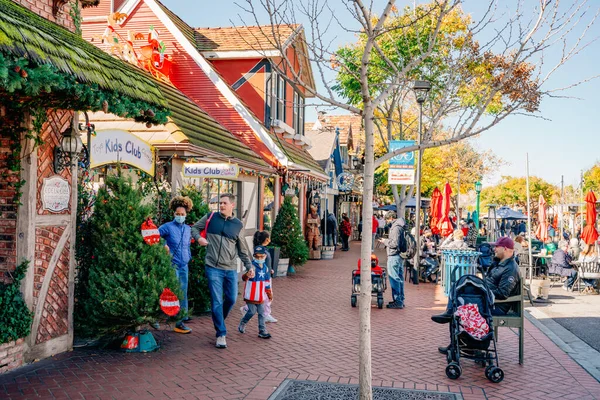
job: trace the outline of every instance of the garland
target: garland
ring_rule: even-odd
[[[70,3],[70,8],[69,15],[71,16],[75,29],[75,33],[80,36],[82,35],[82,31],[81,26],[82,20],[81,11],[80,7],[79,0],[74,1]]]
[[[42,143],[41,135],[43,126],[47,119],[47,109],[61,109],[78,111],[89,110],[115,114],[121,117],[133,119],[137,122],[146,122],[147,126],[166,123],[170,111],[166,108],[128,97],[116,92],[100,88],[97,84],[81,83],[73,76],[62,72],[52,65],[47,64],[39,65],[23,57],[17,57],[0,52],[0,107],[3,111],[0,115],[0,137],[9,139],[10,152],[7,161],[7,167],[0,175],[15,191],[14,203],[20,205],[21,189],[26,182],[20,178],[22,158],[30,154],[22,155],[22,137],[33,139],[34,145],[32,151]],[[26,127],[27,114],[32,116],[31,130]]]

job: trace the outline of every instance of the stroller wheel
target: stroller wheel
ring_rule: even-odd
[[[384,301],[382,297],[378,297],[377,300],[377,306],[380,310],[381,308],[382,310],[383,306]]]
[[[352,295],[351,298],[351,305],[352,307],[356,307],[357,303],[357,299],[356,295]]]
[[[445,371],[448,378],[454,380],[458,379],[461,376],[462,370],[459,364],[455,362],[452,362],[447,366]]]
[[[494,366],[488,366],[485,371],[485,374],[488,379],[489,380],[494,383],[498,383],[502,381],[504,378],[504,374],[503,370],[498,367]]]

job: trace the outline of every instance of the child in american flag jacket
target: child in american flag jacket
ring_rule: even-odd
[[[265,300],[265,296],[272,300],[271,281],[271,276],[269,268],[266,264],[267,250],[264,246],[256,246],[254,249],[252,268],[245,273],[242,278],[245,282],[244,297],[248,310],[242,319],[238,327],[239,333],[245,333],[246,325],[255,314],[258,314],[259,338],[267,339],[271,337],[266,328],[265,319],[265,308],[263,303]]]

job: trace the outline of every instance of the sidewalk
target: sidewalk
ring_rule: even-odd
[[[219,350],[214,347],[214,330],[209,316],[198,318],[189,324],[194,330],[190,336],[165,332],[162,350],[151,354],[128,354],[106,351],[77,350],[32,365],[0,377],[0,398],[61,398],[139,399],[162,398],[222,400],[227,399],[266,399],[286,378],[358,384],[358,309],[350,307],[351,273],[359,255],[359,242],[354,242],[349,252],[336,252],[334,261],[314,261],[299,269],[295,276],[275,279],[273,313],[280,321],[269,326],[273,338],[269,341],[257,339],[257,319],[251,321],[245,334],[239,334],[236,329],[240,316],[239,303],[228,319],[228,350]],[[407,308],[402,310],[372,309],[373,385],[462,393],[464,400],[486,399],[600,399],[600,384],[533,325],[526,321],[525,366],[518,365],[518,337],[510,329],[500,329],[500,364],[505,372],[505,381],[494,385],[484,377],[483,370],[467,360],[463,364],[463,376],[455,382],[447,379],[444,372],[446,358],[437,352],[437,346],[449,343],[447,327],[432,323],[429,316],[445,308],[445,299],[439,287],[429,284],[406,286]],[[384,250],[377,250],[378,256],[385,262]],[[392,298],[388,288],[386,303]]]

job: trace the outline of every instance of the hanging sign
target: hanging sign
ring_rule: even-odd
[[[409,185],[414,185],[415,181],[415,173],[414,169],[415,157],[415,152],[407,152],[395,156],[390,159],[389,164],[390,164],[388,174],[388,184]],[[415,145],[415,141],[409,140],[404,140],[400,141],[390,141],[390,152]]]
[[[229,179],[238,177],[239,173],[239,168],[237,164],[221,163],[214,164],[212,163],[184,163],[183,170],[183,176],[190,178],[210,178]]]
[[[102,130],[97,132],[96,136],[92,138],[90,149],[90,167],[93,168],[104,165],[118,163],[131,165],[153,176],[154,176],[155,158],[155,151],[152,146],[136,136],[127,131],[121,130]]]
[[[43,183],[41,197],[42,199],[43,209],[53,212],[60,212],[69,208],[69,203],[71,196],[71,189],[68,181],[59,176],[54,176],[50,178],[44,178]]]
[[[339,174],[336,179],[338,188],[339,190],[344,192],[349,191],[352,189],[354,182],[354,175],[348,172],[342,172],[344,173]]]

